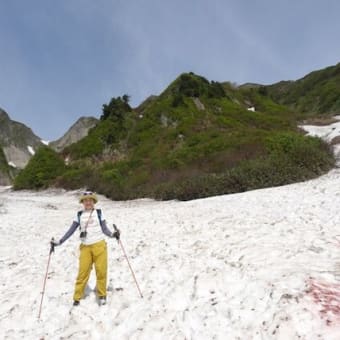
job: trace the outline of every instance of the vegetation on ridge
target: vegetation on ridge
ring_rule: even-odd
[[[160,199],[190,199],[285,184],[312,178],[330,169],[335,163],[329,147],[319,139],[304,136],[297,130],[296,114],[286,106],[274,102],[262,88],[237,88],[228,83],[210,82],[204,78],[191,73],[181,75],[160,95],[148,100],[135,110],[129,106],[129,96],[114,98],[104,106],[100,122],[89,132],[88,136],[63,150],[62,156],[69,161],[67,166],[48,178],[48,183],[70,189],[87,187],[115,199],[129,199],[141,197],[154,197]],[[25,176],[29,170],[32,162],[38,164],[37,153],[20,176]],[[247,110],[255,106],[255,112]],[[16,178],[16,188],[19,181],[20,177]]]
[[[262,87],[262,91],[275,101],[288,106],[297,112],[300,118],[318,115],[340,114],[340,62],[337,65],[328,67],[321,70],[315,71],[296,81],[283,81],[270,86]]]

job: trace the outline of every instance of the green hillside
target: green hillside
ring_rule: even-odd
[[[136,109],[130,108],[128,96],[113,98],[107,105],[103,105],[103,112],[99,123],[89,133],[87,137],[65,149],[62,154],[68,161],[68,166],[62,174],[55,177],[53,184],[69,189],[87,187],[115,199],[128,199],[140,197],[153,197],[161,199],[189,199],[290,183],[317,176],[331,168],[335,162],[327,146],[318,139],[303,136],[297,131],[296,116],[287,106],[275,103],[268,95],[255,88],[237,88],[231,84],[212,82],[192,73],[181,74],[161,95],[149,98]],[[255,107],[255,113],[246,109],[250,107]]]
[[[304,117],[329,114],[340,114],[340,62],[338,64],[321,70],[315,71],[296,81],[283,81],[270,86],[261,87],[262,92],[267,94],[274,101],[288,106],[296,112],[299,113],[299,117]]]
[[[40,147],[24,169],[15,177],[14,185],[14,189],[18,190],[21,189],[44,189],[50,186],[54,182],[55,178],[63,173],[65,169],[64,161],[55,151],[50,148],[46,146]]]

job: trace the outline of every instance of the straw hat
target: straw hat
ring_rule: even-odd
[[[79,200],[79,203],[83,203],[83,200],[88,199],[92,199],[96,204],[98,201],[98,199],[96,193],[95,193],[91,191],[84,191]]]

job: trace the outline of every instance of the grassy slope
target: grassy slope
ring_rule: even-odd
[[[271,159],[267,171],[278,165],[282,167],[283,156],[277,157],[273,160],[271,147],[272,143],[290,143],[287,139],[293,139],[295,144],[304,144],[304,137],[297,137],[295,117],[287,107],[275,103],[267,96],[261,95],[257,89],[237,89],[227,83],[223,84],[213,83],[193,74],[184,74],[174,81],[160,96],[147,101],[136,110],[125,112],[124,119],[119,124],[113,119],[102,120],[89,134],[86,138],[66,149],[64,153],[72,160],[68,171],[59,179],[58,184],[68,188],[88,186],[113,198],[123,199],[149,195],[164,198],[172,198],[177,197],[185,199],[241,190],[259,186],[267,186],[273,183],[260,179],[253,185],[248,184],[238,185],[229,183],[230,173],[225,177],[230,169],[246,169],[245,164],[251,164],[256,167],[263,166],[265,160]],[[325,151],[324,170],[332,164],[329,154]],[[320,150],[323,146],[316,143],[309,143],[306,147]],[[204,190],[186,194],[193,186],[200,187],[204,186]],[[192,97],[198,98],[204,109],[197,107]],[[301,174],[300,179],[316,175],[317,170],[309,175]],[[185,181],[204,179],[204,184]],[[253,112],[246,110],[250,106],[255,106],[257,111]],[[235,177],[246,176],[241,172],[232,174]],[[248,163],[260,159],[260,164]],[[215,188],[209,193],[210,186]],[[281,184],[279,180],[273,184]],[[283,182],[290,182],[288,178]]]
[[[264,87],[269,96],[276,102],[286,105],[293,109],[297,112],[301,113],[300,117],[312,116],[326,114],[340,113],[340,62],[338,64],[321,70],[315,71],[296,81],[285,81],[269,86]]]

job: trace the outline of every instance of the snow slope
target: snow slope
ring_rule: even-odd
[[[98,206],[102,208],[110,225],[115,222],[122,232],[122,239],[144,296],[140,298],[126,262],[116,241],[109,239],[109,281],[108,304],[102,308],[97,306],[94,292],[95,280],[92,272],[87,294],[80,307],[69,314],[77,268],[79,242],[77,233],[52,254],[40,322],[38,316],[43,281],[47,265],[50,237],[60,238],[71,223],[80,207],[77,202],[78,192],[49,191],[36,193],[28,192],[13,192],[6,188],[0,189],[0,298],[0,339],[221,339],[260,340],[275,339],[340,340],[340,231],[339,227],[340,183],[340,170],[336,169],[315,180],[292,185],[187,202],[141,200],[122,202],[113,202],[101,197]]]
[[[319,126],[313,125],[302,125],[301,127],[311,135],[316,136],[318,136],[325,140],[325,141],[330,142],[336,137],[340,136],[340,116],[334,116],[334,118],[339,121],[336,121],[336,122],[329,125],[323,125]]]

